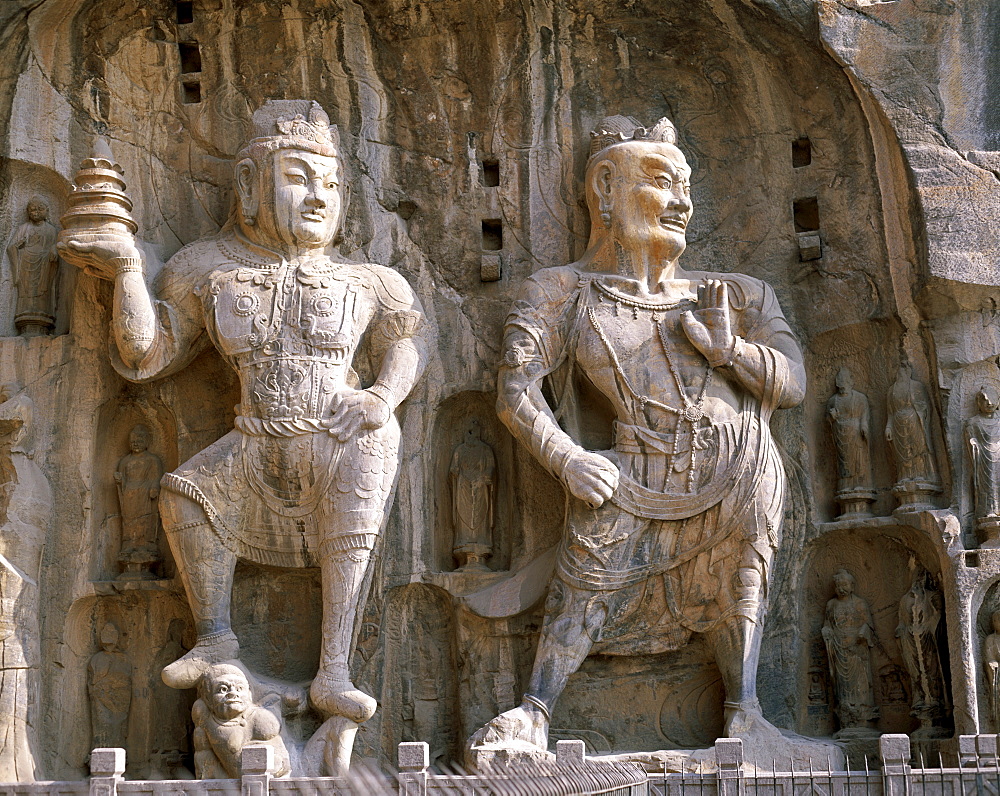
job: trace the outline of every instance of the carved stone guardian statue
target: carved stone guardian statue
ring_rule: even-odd
[[[234,665],[216,664],[207,669],[198,682],[198,698],[193,707],[195,762],[197,779],[228,779],[239,778],[241,774],[240,758],[242,749],[249,744],[268,744],[274,749],[275,776],[284,777],[290,773],[289,755],[280,734],[281,720],[266,707],[254,704],[249,683],[244,673]]]
[[[490,571],[484,562],[492,553],[496,464],[495,456],[490,446],[482,440],[479,422],[473,419],[463,441],[454,452],[450,469],[453,516],[455,532],[454,555],[464,561],[460,569],[464,571]]]
[[[1000,405],[1000,396],[993,385],[984,384],[976,395],[978,414],[965,422],[965,436],[971,461],[972,489],[976,527],[985,537],[982,548],[1000,547],[1000,415],[997,410]]]
[[[836,379],[837,392],[828,400],[827,409],[837,453],[838,475],[836,498],[841,507],[840,519],[870,516],[869,506],[875,497],[872,475],[870,449],[870,411],[868,399],[863,393],[853,389],[853,378],[850,370],[845,367],[838,371]]]
[[[939,654],[937,633],[942,613],[942,600],[929,573],[921,572],[915,577],[910,589],[901,600],[898,612],[899,622],[896,632],[903,655],[903,660],[909,674],[913,693],[911,715],[920,720],[921,726],[917,731],[922,737],[934,737],[947,733],[939,726],[947,705]]]
[[[873,725],[880,715],[875,703],[870,649],[876,645],[874,623],[868,603],[854,593],[855,579],[847,569],[840,569],[834,575],[835,597],[828,601],[822,634],[827,650],[836,699],[835,709],[840,725],[836,738],[862,737],[878,734]]]
[[[489,722],[470,739],[472,751],[514,747],[544,755],[552,711],[568,680],[589,654],[652,654],[677,649],[699,632],[713,651],[725,688],[724,735],[780,745],[783,737],[762,716],[755,689],[769,566],[781,539],[785,481],[781,457],[767,427],[773,411],[798,404],[804,396],[805,378],[801,352],[769,285],[745,275],[682,271],[678,265],[691,215],[690,172],[672,123],[663,118],[648,130],[627,116],[605,118],[592,135],[584,186],[592,224],[588,250],[577,263],[540,269],[524,282],[506,320],[498,385],[498,412],[504,424],[569,493],[564,543],[560,549],[528,690],[520,705]],[[588,378],[615,411],[613,451],[586,450],[578,437],[580,404],[572,395],[577,376]]]
[[[982,658],[985,671],[990,714],[995,732],[1000,726],[1000,611],[994,611],[991,615],[991,625],[993,632],[985,639],[982,650]]]
[[[39,751],[38,736],[40,693],[40,644],[39,581],[42,551],[51,520],[53,502],[50,484],[35,459],[34,404],[17,382],[0,386],[0,546],[0,782],[29,782],[34,780]]]
[[[118,560],[123,567],[122,579],[146,579],[155,577],[150,568],[160,559],[157,544],[159,517],[157,502],[163,470],[162,462],[158,456],[148,451],[150,440],[150,433],[147,427],[140,424],[133,428],[129,436],[130,452],[120,459],[114,476],[118,489],[121,513],[122,542]]]
[[[114,623],[108,621],[101,630],[99,639],[101,648],[89,661],[87,673],[87,683],[91,709],[92,740],[91,748],[126,748],[128,736],[128,719],[132,695],[132,666],[127,656],[119,647],[120,631]]]
[[[931,401],[923,384],[913,378],[911,366],[906,361],[899,366],[897,378],[890,391],[888,399],[888,420],[885,432],[896,462],[897,472],[897,483],[892,490],[900,502],[898,512],[936,508],[930,501],[931,496],[940,492],[941,488],[933,453],[934,449],[931,434]]]
[[[55,324],[55,303],[54,284],[58,266],[58,253],[56,247],[58,229],[48,221],[49,206],[42,196],[34,196],[29,200],[26,210],[27,220],[19,226],[9,244],[7,250],[17,295],[14,320],[18,333],[27,336],[46,335]]]
[[[236,561],[288,567],[320,566],[324,610],[319,670],[310,688],[311,701],[328,719],[317,733],[324,739],[324,767],[330,775],[347,768],[358,724],[374,715],[376,700],[353,686],[347,667],[361,591],[397,475],[400,431],[394,412],[421,374],[425,358],[422,309],[410,286],[393,269],[346,261],[330,248],[339,225],[346,194],[338,131],[318,104],[303,99],[267,102],[253,114],[250,139],[237,156],[234,177],[237,199],[232,216],[219,233],[184,247],[163,266],[151,288],[146,282],[147,263],[135,244],[121,170],[103,150],[84,162],[59,247],[68,261],[114,283],[112,364],[125,379],[141,383],[173,374],[211,343],[239,375],[242,393],[234,430],[163,478],[159,502],[163,527],[186,590],[198,635],[194,648],[163,670],[164,681],[177,688],[194,687],[209,666],[239,657],[239,643],[231,627],[230,602]]]

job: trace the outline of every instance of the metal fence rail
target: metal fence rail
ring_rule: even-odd
[[[92,752],[90,781],[17,783],[0,783],[0,796],[460,796],[483,794],[493,796],[748,796],[797,796],[801,794],[826,794],[830,796],[970,796],[983,793],[1000,796],[1000,735],[960,736],[957,765],[947,767],[939,756],[936,766],[911,758],[910,739],[904,735],[885,735],[880,738],[878,767],[844,771],[777,771],[764,771],[745,766],[742,742],[737,739],[719,739],[714,747],[718,770],[678,773],[644,771],[637,765],[585,757],[583,741],[559,741],[555,763],[507,765],[482,772],[430,770],[427,743],[401,743],[398,752],[399,771],[393,778],[358,765],[344,778],[316,777],[274,779],[273,750],[267,746],[248,746],[242,752],[242,775],[240,779],[155,781],[124,780],[125,752],[121,749],[97,749]]]

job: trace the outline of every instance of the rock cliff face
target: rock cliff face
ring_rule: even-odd
[[[493,617],[460,599],[536,562],[562,538],[564,490],[497,419],[495,406],[503,321],[521,283],[541,268],[571,263],[584,253],[590,228],[582,181],[592,127],[606,115],[627,114],[648,125],[668,115],[691,166],[692,217],[682,268],[756,276],[772,286],[804,354],[808,391],[802,405],[776,414],[772,426],[788,476],[783,538],[768,577],[769,604],[758,681],[764,715],[776,725],[817,737],[845,729],[823,631],[838,569],[849,568],[874,623],[870,656],[878,731],[946,735],[997,730],[980,650],[999,604],[1000,553],[984,544],[965,429],[983,384],[1000,384],[996,230],[1000,217],[1000,91],[997,87],[1000,11],[989,3],[772,0],[446,2],[294,0],[15,0],[0,7],[0,236],[7,248],[36,193],[48,199],[53,223],[66,210],[72,177],[100,134],[125,173],[149,277],[181,247],[219,230],[233,211],[233,165],[255,109],[268,99],[313,98],[339,127],[349,196],[339,249],[351,259],[390,266],[421,299],[433,341],[424,376],[401,409],[400,475],[352,656],[354,682],[379,700],[382,709],[359,732],[354,754],[392,761],[399,741],[428,740],[434,761],[460,760],[464,741],[489,718],[516,705],[526,688],[545,601],[538,598],[513,617]],[[91,744],[87,670],[105,623],[114,622],[133,670],[126,742],[132,776],[190,763],[188,738],[162,738],[161,654],[195,642],[188,605],[163,535],[154,579],[119,581],[120,512],[114,474],[136,423],[150,428],[150,448],[170,471],[233,428],[237,377],[211,348],[177,374],[144,385],[127,382],[113,370],[107,351],[112,299],[108,283],[61,265],[53,335],[16,337],[12,261],[5,251],[0,269],[0,381],[18,381],[34,403],[34,462],[51,484],[52,517],[44,520],[37,613],[40,674],[25,720],[34,728],[35,777],[55,780],[82,777]],[[713,658],[698,639],[679,651],[652,656],[592,656],[572,678],[552,717],[551,738],[583,738],[593,753],[705,747],[723,730],[722,687]],[[317,672],[321,603],[318,573],[239,564],[233,622],[248,666],[261,676],[302,684]],[[450,463],[473,418],[495,457],[491,549],[485,572],[459,568]],[[870,406],[871,516],[846,517],[838,493],[838,459],[828,415],[838,371],[846,366]],[[929,392],[922,418],[938,485],[919,506],[900,487],[903,469],[884,436],[899,363]],[[918,713],[899,607],[923,569],[929,573],[944,609],[933,634],[946,691],[933,718]],[[292,735],[306,737],[320,719],[308,709],[287,720]],[[0,779],[29,779],[22,760]]]

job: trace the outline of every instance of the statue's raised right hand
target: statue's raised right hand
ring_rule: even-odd
[[[111,260],[118,258],[130,258],[141,259],[142,255],[136,247],[133,240],[123,236],[77,234],[71,237],[64,232],[61,236],[57,246],[60,256],[72,265],[82,268],[89,274],[108,280],[114,280],[114,269],[110,264]]]
[[[578,449],[570,457],[561,476],[567,487],[573,495],[594,509],[598,508],[613,495],[619,481],[619,469],[609,458],[599,453]]]

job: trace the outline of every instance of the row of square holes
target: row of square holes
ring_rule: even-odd
[[[201,100],[201,90],[200,81],[192,77],[200,74],[202,67],[200,49],[198,43],[189,41],[177,43],[181,65],[183,100],[184,104],[199,104]],[[180,25],[192,24],[194,20],[194,5],[193,0],[176,0],[176,22]]]

